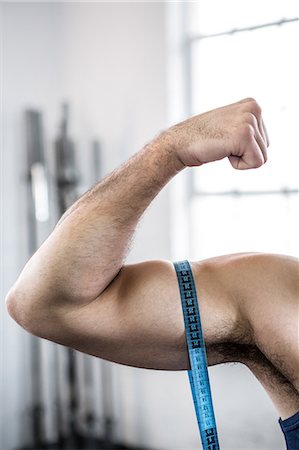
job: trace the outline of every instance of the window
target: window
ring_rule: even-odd
[[[186,51],[189,55],[186,60],[190,66],[186,69],[189,98],[189,114],[196,114],[251,96],[261,104],[270,139],[269,158],[266,164],[257,170],[239,171],[234,170],[227,159],[190,170],[189,220],[190,228],[190,259],[201,259],[222,254],[249,251],[281,253],[299,256],[298,240],[299,216],[298,200],[299,130],[299,64],[297,53],[299,38],[299,1],[271,2],[271,8],[268,2],[251,1],[247,4],[233,0],[223,2],[207,0],[199,2],[191,2],[186,5],[188,12],[188,31]]]

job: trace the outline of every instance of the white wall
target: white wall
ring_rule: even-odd
[[[1,253],[2,259],[1,310],[4,356],[1,371],[3,378],[0,391],[1,397],[0,422],[2,426],[1,435],[1,448],[5,450],[15,447],[22,442],[28,423],[28,413],[27,408],[30,402],[31,377],[29,371],[29,336],[11,320],[7,314],[3,300],[25,262],[28,254],[26,200],[26,172],[24,120],[23,112],[26,107],[44,108],[45,114],[45,122],[48,140],[53,139],[56,123],[57,105],[61,96],[61,64],[59,52],[60,18],[58,6],[51,5],[9,4],[1,3],[2,21],[1,25],[2,39],[2,51],[1,82],[3,89],[3,96],[1,103],[3,111],[2,122],[3,129],[2,144],[1,207],[2,211],[1,224],[2,240]]]

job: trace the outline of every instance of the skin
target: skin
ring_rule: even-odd
[[[235,170],[256,169],[266,162],[269,142],[260,107],[254,99],[249,98],[188,119],[164,131],[126,162],[83,195],[63,216],[51,234],[27,263],[6,298],[8,311],[20,325],[33,334],[107,360],[138,367],[167,370],[185,370],[190,368],[185,338],[184,325],[177,280],[172,261],[155,260],[134,264],[125,264],[137,225],[150,203],[170,179],[187,167],[199,166],[227,157]],[[298,340],[299,274],[298,259],[289,256],[265,253],[240,253],[191,262],[196,284],[209,365],[239,361],[247,366],[266,389],[283,420],[299,410],[299,363]]]

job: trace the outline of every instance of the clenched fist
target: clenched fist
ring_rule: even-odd
[[[179,159],[186,166],[199,166],[206,163],[222,159],[227,157],[234,168],[240,170],[257,168],[264,164],[267,160],[267,149],[269,142],[267,131],[262,118],[261,106],[252,98],[247,98],[240,101],[190,118],[171,127],[165,132]]]

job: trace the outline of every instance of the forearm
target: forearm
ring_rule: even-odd
[[[81,304],[88,302],[99,296],[119,272],[123,264],[138,222],[146,209],[155,197],[171,178],[177,174],[184,166],[165,137],[161,135],[87,192],[65,213],[50,236],[26,265],[16,285],[28,294],[28,290],[35,291],[33,297],[43,295],[44,299],[53,298],[53,301],[64,299]]]
[[[267,148],[269,144],[266,131],[262,121],[260,106],[251,98],[193,117],[173,126],[164,132],[119,168],[89,191],[70,208],[48,238],[28,262],[7,298],[11,314],[21,322],[26,323],[26,315],[29,321],[39,320],[38,310],[47,316],[58,305],[84,305],[102,294],[121,269],[139,219],[151,202],[168,181],[186,166],[198,166],[228,157],[233,167],[241,170],[260,167],[267,159]]]

